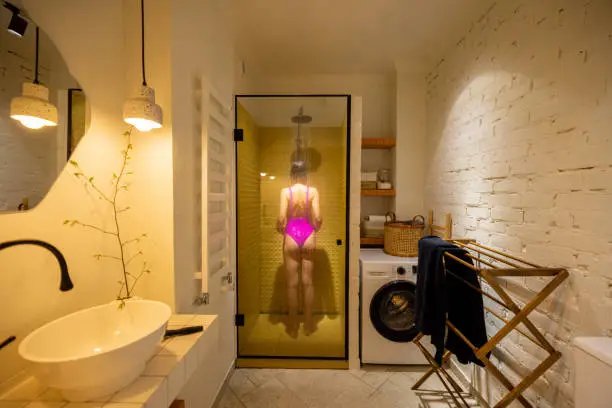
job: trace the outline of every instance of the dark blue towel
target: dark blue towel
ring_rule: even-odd
[[[446,335],[446,318],[455,325],[476,347],[480,347],[486,343],[487,339],[484,318],[482,295],[449,273],[445,271],[444,264],[449,271],[475,286],[481,288],[476,272],[470,268],[448,257],[443,262],[443,253],[449,252],[472,265],[472,260],[466,256],[466,251],[435,236],[426,236],[419,241],[419,255],[415,312],[417,330],[426,335],[431,335],[431,342],[436,348],[435,359],[440,364],[445,348],[455,354],[460,362],[464,363],[473,362],[482,366],[482,362],[476,358],[470,347],[451,331]]]

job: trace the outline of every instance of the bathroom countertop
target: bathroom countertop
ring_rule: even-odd
[[[147,364],[144,373],[131,384],[116,393],[91,402],[81,403],[65,401],[57,390],[44,387],[27,372],[10,381],[10,385],[0,386],[0,408],[143,408],[168,408],[180,391],[206,357],[213,353],[217,343],[218,333],[217,315],[172,315],[168,324],[168,329],[175,329],[195,325],[204,325],[204,332],[170,338],[163,341]]]

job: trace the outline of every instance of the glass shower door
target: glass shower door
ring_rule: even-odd
[[[239,96],[237,100],[236,127],[243,130],[243,141],[237,143],[237,203],[238,321],[238,358],[347,359],[346,332],[346,272],[347,204],[348,97],[287,97]]]

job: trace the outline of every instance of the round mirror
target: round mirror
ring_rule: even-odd
[[[42,29],[37,30],[36,25],[23,10],[18,0],[0,7],[0,211],[8,212],[29,210],[41,202],[62,170],[86,131],[89,121],[87,100],[78,83],[71,75],[62,57],[51,40]]]

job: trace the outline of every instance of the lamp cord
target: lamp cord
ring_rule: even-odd
[[[141,48],[142,54],[141,52],[142,64],[142,74],[143,80],[142,84],[143,86],[147,86],[146,78],[145,73],[145,33],[144,10],[144,0],[141,0]]]
[[[37,25],[36,30],[36,36],[35,57],[35,74],[33,83],[35,84],[39,84],[38,76],[39,72],[39,28]]]

